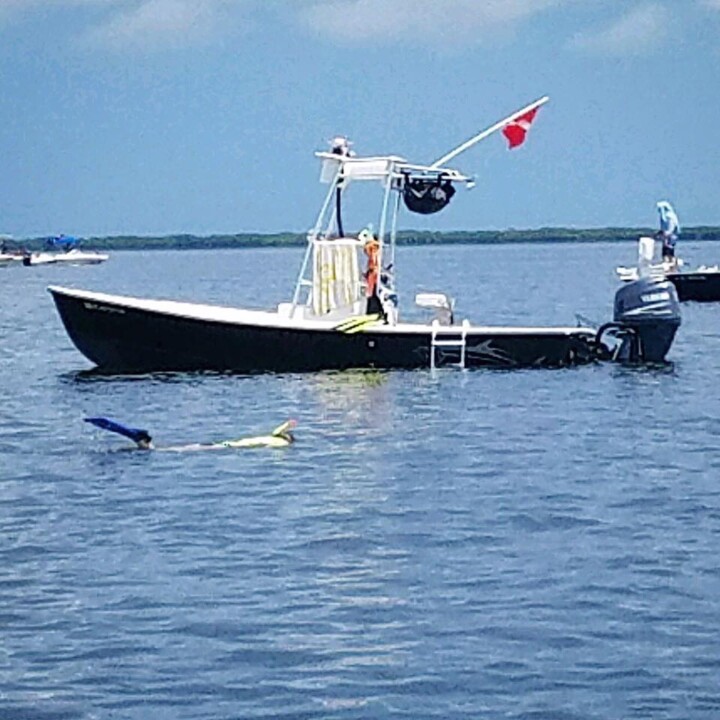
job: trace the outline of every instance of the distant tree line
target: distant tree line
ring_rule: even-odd
[[[541,228],[530,230],[509,229],[501,231],[403,231],[398,233],[398,245],[408,246],[462,244],[551,243],[635,242],[640,235],[652,235],[656,230],[652,228],[597,228],[587,229],[565,228]],[[201,236],[185,234],[165,236],[118,236],[81,238],[82,247],[89,249],[108,250],[131,250],[224,249],[304,246],[307,241],[305,233],[251,234],[250,233]],[[720,227],[702,226],[682,229],[681,241],[720,241]],[[33,238],[25,240],[16,240],[11,243],[33,251],[45,247],[46,238]]]

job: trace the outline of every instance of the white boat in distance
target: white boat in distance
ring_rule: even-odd
[[[47,240],[48,250],[38,252],[26,253],[23,258],[23,265],[28,266],[56,264],[83,265],[100,263],[110,259],[107,254],[78,249],[79,239],[70,236],[60,235]]]
[[[16,262],[20,263],[23,259],[23,255],[19,253],[0,252],[0,267],[8,266]]]
[[[81,265],[98,264],[107,261],[110,255],[91,251],[85,251],[75,248],[66,251],[44,252],[35,252],[25,255],[22,259],[24,266],[30,266],[56,264]]]
[[[22,261],[23,255],[23,251],[19,249],[12,249],[8,246],[8,242],[13,242],[13,237],[10,235],[0,233],[0,267],[8,266],[17,262]]]

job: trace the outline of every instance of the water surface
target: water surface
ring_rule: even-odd
[[[667,368],[637,371],[606,364],[566,370],[362,372],[245,376],[200,374],[112,377],[86,375],[89,364],[68,341],[44,287],[51,284],[153,297],[264,307],[289,299],[302,253],[298,248],[215,252],[116,252],[104,266],[0,269],[0,537],[0,717],[46,720],[80,718],[480,718],[549,720],[653,718],[715,720],[720,714],[720,508],[717,377],[720,371],[719,306],[683,304],[684,320]],[[399,248],[398,283],[405,302],[419,291],[449,291],[457,298],[457,316],[484,323],[575,323],[575,311],[602,322],[611,316],[615,265],[632,263],[635,249],[602,244]],[[265,432],[289,416],[298,420],[297,444],[288,450],[176,454],[128,452],[123,440],[82,423],[85,415],[105,415],[150,429],[158,444],[218,440]],[[682,249],[694,263],[719,261],[720,244],[704,243]]]

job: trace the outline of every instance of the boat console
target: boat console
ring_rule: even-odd
[[[454,322],[454,315],[453,311],[454,305],[454,300],[443,293],[418,293],[415,298],[415,302],[416,306],[426,309],[432,310],[434,314],[432,319],[437,321],[441,325],[452,325]]]

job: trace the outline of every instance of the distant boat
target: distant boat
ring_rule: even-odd
[[[91,251],[85,251],[78,248],[79,240],[71,236],[62,235],[47,239],[48,250],[24,254],[23,265],[28,266],[55,264],[84,265],[102,263],[110,258],[107,254]]]
[[[0,234],[0,266],[8,266],[16,262],[22,261],[24,253],[24,251],[20,249],[12,249],[8,246],[8,242],[13,240],[12,236],[3,234]]]
[[[666,201],[659,201],[657,205],[660,216],[660,229],[654,237],[645,236],[638,239],[638,267],[617,266],[616,271],[619,278],[626,282],[635,281],[642,275],[670,281],[675,286],[679,301],[715,302],[720,301],[720,267],[702,265],[693,270],[686,269],[684,261],[675,254],[676,241],[680,231],[679,221],[672,206]],[[658,244],[662,249],[660,261],[656,257]]]
[[[66,251],[50,252],[34,252],[25,255],[22,259],[24,266],[30,266],[56,264],[83,265],[98,264],[109,260],[109,255],[92,251],[85,251],[75,248]]]
[[[664,361],[680,323],[676,291],[670,282],[644,277],[617,290],[613,320],[597,328],[569,326],[493,326],[454,321],[453,302],[445,293],[421,293],[415,303],[435,315],[424,322],[401,321],[394,284],[397,217],[402,203],[411,211],[424,214],[439,212],[452,200],[456,186],[468,185],[473,180],[445,163],[496,129],[502,129],[512,147],[520,143],[543,98],[489,128],[430,165],[412,163],[395,155],[357,157],[345,138],[335,138],[329,151],[316,153],[322,164],[320,181],[328,186],[315,226],[308,234],[308,245],[291,300],[270,311],[111,295],[53,286],[49,288],[70,339],[100,370],[114,372],[209,370],[244,372],[288,372],[356,368],[433,368],[443,365],[462,367],[563,367],[607,359],[633,363]],[[356,184],[375,186],[381,191],[378,234],[368,227],[356,234],[343,231],[342,206],[345,194]],[[359,268],[363,255],[367,264],[364,272]]]
[[[653,266],[652,270],[656,277],[669,280],[675,287],[680,301],[711,302],[720,302],[720,266],[699,266],[694,269],[684,269],[684,265],[678,263],[673,267],[666,264],[660,264]],[[618,266],[616,271],[621,280],[627,282],[637,280],[639,276],[637,267]]]
[[[23,253],[4,252],[0,252],[0,266],[8,266],[13,263],[22,261],[23,257]]]

